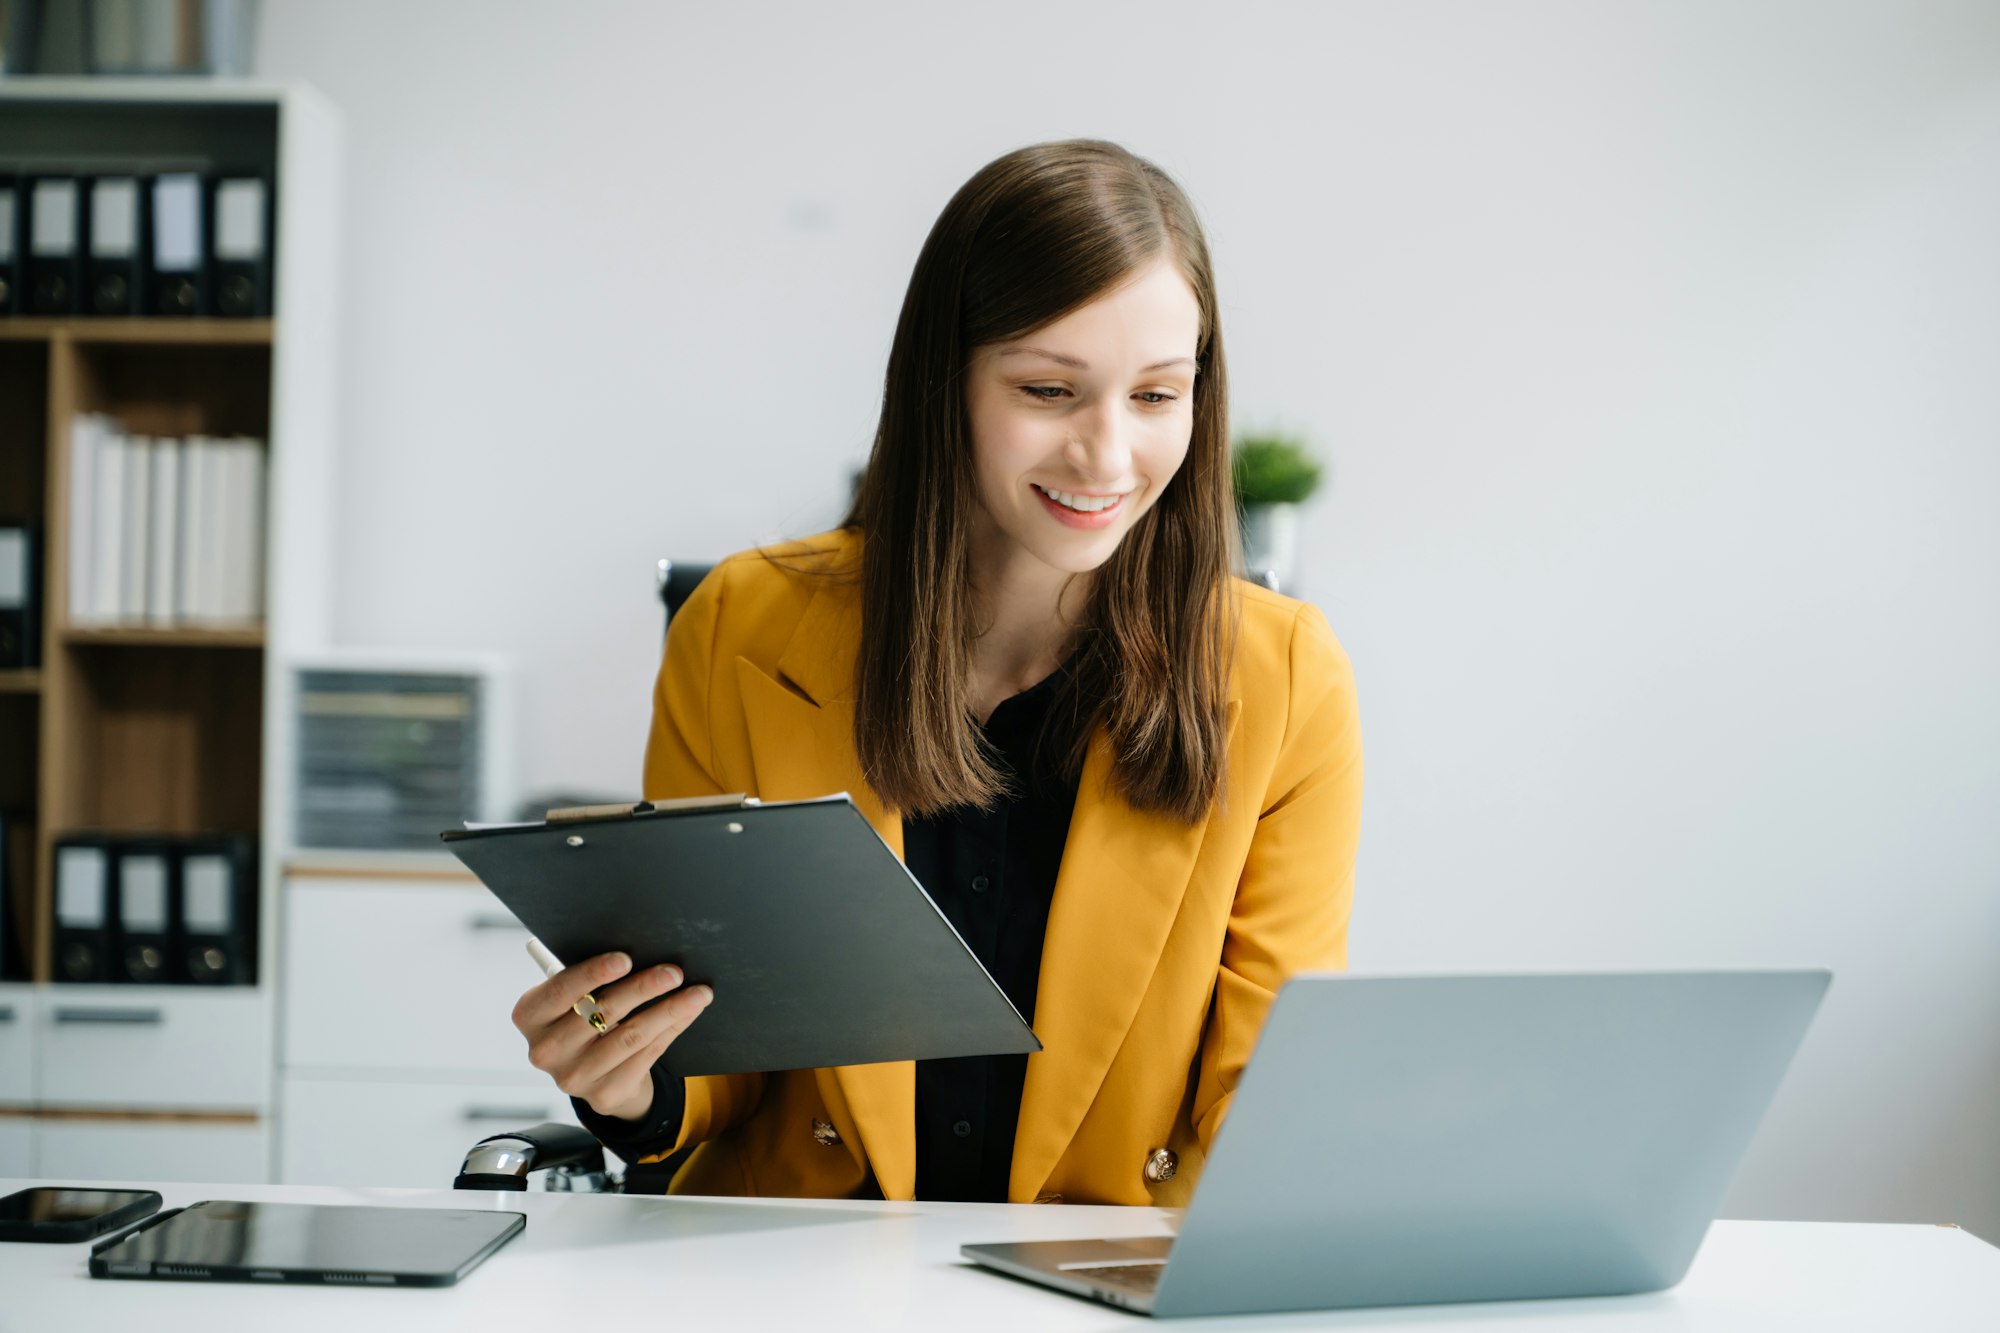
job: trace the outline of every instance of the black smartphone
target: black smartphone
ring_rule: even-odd
[[[159,1208],[163,1198],[155,1191],[113,1190],[73,1187],[31,1187],[0,1199],[0,1241],[71,1242],[91,1239],[149,1216]]]

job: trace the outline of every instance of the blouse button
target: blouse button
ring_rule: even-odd
[[[1144,1167],[1144,1177],[1149,1183],[1158,1184],[1172,1179],[1177,1171],[1178,1161],[1177,1156],[1172,1150],[1165,1148],[1155,1149],[1147,1158]]]
[[[975,875],[970,882],[970,887],[976,893],[985,893],[991,883],[986,875]]]
[[[835,1127],[823,1119],[815,1118],[812,1122],[812,1136],[817,1143],[823,1146],[833,1146],[840,1145],[842,1141]]]

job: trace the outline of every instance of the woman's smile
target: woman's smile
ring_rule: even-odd
[[[1120,515],[1127,493],[1097,495],[1059,490],[1030,483],[1044,509],[1058,521],[1069,527],[1087,530],[1101,529],[1110,525]]]

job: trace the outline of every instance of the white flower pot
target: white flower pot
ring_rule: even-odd
[[[1275,575],[1281,590],[1289,590],[1295,578],[1299,526],[1298,505],[1289,503],[1244,506],[1242,529],[1246,568],[1252,572],[1269,571]]]

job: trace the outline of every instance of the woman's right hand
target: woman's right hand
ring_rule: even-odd
[[[598,1114],[617,1119],[640,1121],[651,1111],[653,1099],[652,1067],[676,1037],[700,1014],[713,997],[708,985],[691,986],[625,1021],[639,1005],[682,985],[681,969],[664,963],[627,978],[632,959],[615,951],[569,966],[523,994],[515,1005],[511,1020],[528,1042],[530,1064],[550,1075],[563,1092],[586,1102]],[[572,1008],[585,994],[594,994],[610,1027],[601,1035]]]

